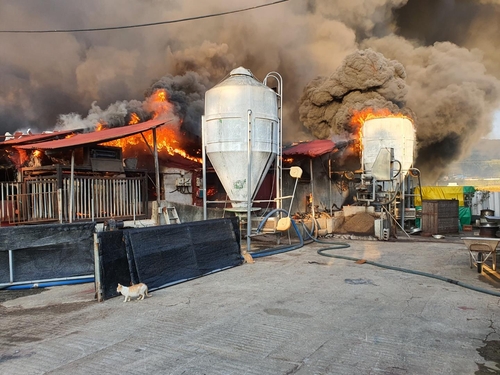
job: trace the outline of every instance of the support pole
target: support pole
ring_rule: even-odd
[[[157,137],[156,128],[152,128],[153,136],[153,142],[154,154],[155,172],[156,194],[157,209],[156,212],[156,221],[159,226],[160,223],[160,201],[161,189],[160,185],[159,166],[158,152],[157,145]]]
[[[205,141],[206,143],[205,126],[206,128],[205,119],[203,115],[202,117],[202,186],[203,208],[203,220],[207,220],[207,194],[206,189],[207,185],[206,184],[206,148]]]
[[[311,216],[312,214],[311,228],[314,228],[316,233],[317,233],[317,229],[315,220],[315,216],[314,197],[314,187],[313,168],[313,160],[314,159],[310,158],[310,175],[311,195]]]
[[[333,211],[332,192],[332,177],[331,158],[329,154],[328,166],[329,188],[329,198],[330,212],[330,216],[333,217]]]
[[[8,251],[9,263],[9,279],[10,283],[13,283],[14,281],[14,275],[13,266],[14,268],[13,261],[13,251],[11,250]]]
[[[74,163],[75,165],[74,156],[74,150],[72,150],[71,157],[71,164],[70,185],[70,189],[69,210],[69,223],[72,223],[73,221],[74,199]]]
[[[252,166],[252,112],[250,109],[247,111],[248,117],[248,122],[247,124],[248,128],[247,151],[247,156],[248,160],[247,165],[247,250],[242,250],[242,255],[244,259],[247,263],[254,263],[253,257],[249,253],[251,249],[251,223],[252,189],[252,182],[251,178]]]

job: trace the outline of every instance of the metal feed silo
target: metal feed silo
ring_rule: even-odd
[[[205,93],[205,113],[203,119],[203,139],[204,149],[215,171],[231,201],[234,211],[247,211],[265,176],[279,151],[280,139],[280,122],[278,110],[278,95],[274,90],[257,80],[249,70],[241,67],[232,70],[227,78]]]
[[[362,167],[364,173],[371,174],[375,161],[378,156],[381,149],[393,149],[394,155],[394,159],[400,163],[400,178],[404,177],[412,166],[414,159],[414,155],[416,143],[416,133],[413,123],[408,118],[400,117],[387,117],[383,118],[377,118],[368,120],[363,124],[361,132],[362,154]]]

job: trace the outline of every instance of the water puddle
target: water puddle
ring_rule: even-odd
[[[500,374],[500,341],[496,340],[492,340],[490,341],[486,341],[484,346],[477,349],[478,353],[485,359],[485,363],[477,363],[478,369],[475,373],[475,375]]]

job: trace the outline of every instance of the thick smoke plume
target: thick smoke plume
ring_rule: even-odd
[[[128,125],[133,120],[131,116],[137,116],[136,122],[143,122],[153,118],[160,119],[165,116],[175,115],[182,123],[183,129],[195,135],[199,135],[199,124],[204,108],[204,96],[207,84],[204,79],[194,72],[190,71],[181,76],[166,75],[151,85],[144,94],[145,98],[143,101],[134,100],[128,101],[118,101],[110,105],[105,109],[101,109],[94,101],[85,119],[77,113],[64,114],[60,115],[56,129],[81,129],[94,131],[99,124],[110,128]],[[157,100],[156,96],[158,92],[166,92],[165,102]]]
[[[408,88],[405,82],[406,74],[404,68],[399,62],[387,59],[381,54],[369,49],[357,51],[347,56],[332,76],[314,79],[305,89],[299,109],[300,119],[313,135],[319,138],[331,138],[338,135],[356,132],[356,126],[351,121],[354,112],[370,108],[375,112],[387,108],[391,113],[407,115],[410,117],[414,117],[405,106]]]
[[[498,81],[500,75],[499,2],[491,0],[319,0],[291,1],[246,12],[152,27],[96,32],[49,34],[0,34],[0,134],[29,128],[33,131],[53,130],[58,122],[60,126],[86,126],[102,119],[116,126],[128,123],[132,111],[144,119],[151,115],[147,102],[156,85],[168,90],[176,114],[187,130],[197,133],[204,92],[225,77],[233,69],[240,66],[250,69],[261,80],[269,71],[278,71],[284,78],[284,141],[293,141],[324,137],[346,129],[349,102],[355,107],[365,100],[375,105],[384,101],[393,110],[411,108],[415,115],[419,145],[418,167],[426,170],[426,176],[438,177],[452,160],[458,159],[491,130],[493,113],[499,108]],[[86,1],[82,2],[47,0],[43,2],[23,1],[1,3],[0,30],[39,29],[72,29],[139,24],[186,18],[264,4],[266,0],[205,1],[201,2],[141,0]],[[361,51],[382,61],[379,71],[360,70],[359,74],[365,77],[366,89],[353,87],[357,70],[341,72],[348,59],[361,55]],[[327,107],[324,113],[305,113],[298,110],[304,90],[317,93],[309,102],[319,107]],[[335,88],[331,77],[344,77]],[[331,99],[331,106],[321,104]],[[371,86],[381,81],[382,87]]]

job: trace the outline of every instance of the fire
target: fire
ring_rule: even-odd
[[[216,194],[217,193],[217,189],[214,187],[208,187],[206,192],[207,196],[212,196]]]
[[[169,100],[167,91],[164,89],[159,89],[149,97],[146,101],[146,105],[149,111],[152,112],[152,119],[160,118],[164,114],[171,114],[173,111],[173,104]]]
[[[97,130],[95,131],[100,131],[106,129],[106,123],[102,121],[101,121],[97,123],[95,129]]]
[[[35,150],[32,155],[37,158],[40,158],[42,155],[42,151],[40,150]]]
[[[355,139],[360,140],[362,135],[361,133],[363,124],[368,120],[379,118],[404,118],[409,120],[413,122],[411,118],[400,113],[395,113],[391,112],[388,108],[378,109],[376,110],[370,107],[366,107],[360,111],[354,110],[352,112],[352,116],[350,121],[355,137]],[[361,142],[356,142],[356,144],[352,144],[352,147],[355,152],[361,152],[362,146]]]
[[[130,121],[129,121],[128,125],[131,125],[136,124],[140,122],[140,120],[139,116],[135,113],[133,113],[135,112],[131,113],[130,117]]]
[[[165,90],[159,90],[154,94],[156,94],[157,100],[158,101],[163,102],[167,101],[167,94]]]
[[[395,118],[404,118],[408,119],[412,122],[412,119],[400,113],[392,113],[389,109],[385,108],[376,110],[374,110],[371,106],[360,111],[354,110],[352,111],[352,115],[351,119],[350,124],[357,129],[360,129],[366,121],[371,119],[388,117]]]
[[[183,149],[180,142],[183,138],[180,131],[180,123],[173,125],[165,125],[157,128],[156,132],[158,153],[163,154],[173,155],[177,154],[182,156],[187,159],[201,163],[201,158],[190,155]],[[151,131],[104,143],[102,144],[106,146],[121,147],[124,157],[136,157],[140,154],[151,154],[153,142],[153,136]],[[144,108],[149,114],[149,119],[171,119],[174,111],[174,106],[169,100],[168,92],[164,89],[158,89],[150,96],[145,101]],[[131,111],[128,125],[138,124],[142,121],[137,113]],[[97,131],[105,129],[107,125],[102,119],[96,126]]]
[[[24,165],[29,159],[29,156],[26,150],[20,149],[19,148],[16,156],[18,157],[16,158],[14,157],[13,159],[11,156],[11,160],[15,163],[14,164],[19,167]]]
[[[165,153],[172,156],[176,154],[180,155],[187,159],[201,163],[202,162],[201,158],[196,157],[189,155],[186,151],[182,149],[179,140],[181,137],[180,132],[176,126],[168,126],[164,126],[157,128],[156,132],[158,153],[160,154]],[[151,146],[153,145],[153,136],[151,131],[142,133],[144,135],[138,134],[104,143],[102,145],[109,146],[118,147],[122,148],[124,156],[128,155],[133,158],[138,153],[146,153],[150,154],[150,151],[145,143]]]

